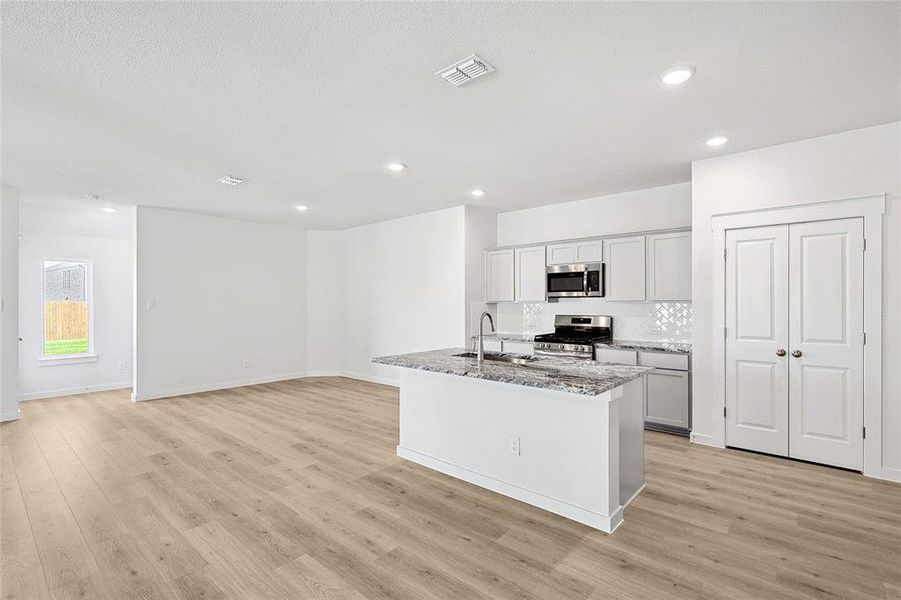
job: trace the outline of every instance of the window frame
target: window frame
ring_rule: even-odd
[[[40,279],[41,316],[40,329],[40,355],[39,362],[42,366],[85,363],[97,361],[94,342],[94,317],[93,260],[85,258],[75,258],[43,257],[40,262]],[[85,277],[85,298],[88,305],[88,322],[87,327],[88,347],[85,352],[72,354],[58,355],[45,355],[46,344],[45,333],[46,314],[45,309],[46,304],[45,293],[45,271],[47,262],[55,262],[76,263],[85,265],[86,270]]]

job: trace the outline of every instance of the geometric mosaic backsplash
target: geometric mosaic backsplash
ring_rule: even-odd
[[[692,342],[693,305],[690,301],[667,302],[610,302],[603,299],[589,299],[564,299],[555,303],[538,302],[528,303],[501,303],[497,305],[498,328],[501,332],[535,334],[553,331],[554,317],[558,314],[585,314],[608,315],[613,317],[614,338],[622,340]]]

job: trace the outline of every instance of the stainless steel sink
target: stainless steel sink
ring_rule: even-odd
[[[484,360],[489,361],[510,363],[512,364],[532,366],[533,361],[537,360],[537,357],[523,356],[514,356],[502,354],[486,354],[484,356]],[[476,359],[478,355],[474,352],[465,352],[452,356],[459,357]]]

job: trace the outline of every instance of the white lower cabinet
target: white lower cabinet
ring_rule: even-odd
[[[492,352],[501,353],[503,350],[502,345],[502,341],[498,339],[483,339],[483,347],[484,351],[488,352]]]
[[[645,413],[645,426],[661,425],[667,428],[689,429],[689,373],[685,371],[680,371],[665,369],[657,369],[646,376]]]

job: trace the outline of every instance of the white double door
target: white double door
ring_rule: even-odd
[[[863,461],[863,224],[861,219],[840,220],[732,230],[726,233],[726,444],[732,446],[852,469],[861,470]]]

